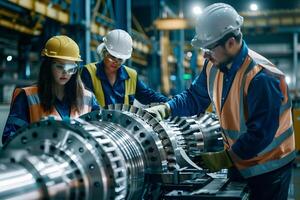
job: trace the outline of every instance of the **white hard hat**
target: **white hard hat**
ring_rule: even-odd
[[[98,45],[96,49],[96,52],[100,59],[104,59],[103,50],[104,48],[105,50],[105,45],[106,44],[102,43]]]
[[[131,57],[132,52],[132,48],[133,44],[131,36],[125,31],[120,29],[116,29],[107,33],[107,34],[103,39],[104,44],[105,48],[109,53],[110,54],[115,57],[118,58],[125,60]]]
[[[233,33],[236,35],[240,32],[240,28],[243,23],[243,17],[239,15],[235,9],[228,4],[220,3],[215,3],[205,8],[202,13],[199,17],[196,24],[196,34],[192,41],[192,46],[202,48],[206,48],[216,43],[226,35],[229,33]]]

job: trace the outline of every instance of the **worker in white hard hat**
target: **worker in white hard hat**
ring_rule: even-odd
[[[248,182],[250,190],[250,199],[287,199],[291,173],[292,163],[295,158],[295,145],[291,111],[291,101],[289,97],[287,84],[285,80],[285,75],[268,60],[247,47],[246,43],[242,38],[241,27],[243,23],[243,19],[234,8],[227,4],[221,3],[215,3],[205,8],[196,25],[196,34],[191,44],[197,48],[201,48],[204,52],[205,61],[203,70],[188,89],[164,104],[149,108],[148,111],[159,120],[172,116],[191,116],[205,112],[206,108],[212,103],[215,111],[219,118],[223,130],[224,150],[219,152],[204,152],[193,158],[195,162],[213,172],[225,168],[229,168],[229,177],[233,180],[241,179]]]
[[[135,98],[142,104],[149,104],[155,102],[166,102],[168,98],[159,93],[156,92],[146,86],[138,77],[136,70],[135,70],[124,65],[125,61],[131,57],[132,51],[132,45],[133,45],[131,36],[125,31],[120,29],[116,29],[107,33],[107,35],[103,38],[103,42],[98,46],[97,51],[101,58],[99,62],[87,64],[82,71],[81,77],[87,88],[94,92],[99,103],[103,107],[110,104],[121,104],[132,105]]]
[[[76,118],[83,114],[100,109],[99,105],[93,93],[85,89],[78,72],[78,62],[82,61],[80,55],[79,47],[72,39],[64,35],[52,36],[46,43],[42,53],[43,59],[40,70],[37,84],[21,88],[16,88],[13,93],[12,101],[10,111],[4,130],[2,138],[3,143],[7,142],[14,135],[18,129],[31,123],[37,122],[49,116],[57,120],[61,120],[65,118]]]

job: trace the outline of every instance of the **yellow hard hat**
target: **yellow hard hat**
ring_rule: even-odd
[[[49,39],[46,43],[45,47],[42,51],[41,55],[53,58],[57,58],[72,61],[82,61],[81,58],[79,48],[75,41],[74,41],[70,38],[64,35],[60,35],[62,36],[54,36]]]

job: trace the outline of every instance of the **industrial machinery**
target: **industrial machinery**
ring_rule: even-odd
[[[105,109],[89,113],[76,120],[57,121],[50,119],[35,123],[18,131],[14,138],[7,143],[0,152],[0,199],[95,199],[99,200],[146,199],[243,199],[247,196],[245,184],[231,182],[225,177],[217,178],[209,176],[206,171],[198,167],[191,159],[201,152],[210,151],[217,151],[223,148],[220,126],[217,118],[212,114],[205,114],[199,117],[185,118],[174,118],[159,122],[143,109],[124,105],[113,105]]]

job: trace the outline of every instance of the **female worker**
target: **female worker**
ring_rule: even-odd
[[[60,120],[64,118],[75,118],[81,115],[100,108],[95,97],[92,93],[85,89],[79,75],[77,62],[81,61],[79,49],[78,45],[69,37],[63,35],[50,38],[42,51],[42,55],[44,58],[40,70],[37,84],[27,87],[14,89],[11,108],[4,130],[2,138],[3,144],[21,127],[30,123],[36,122],[43,118],[51,115],[56,119]]]
[[[120,29],[116,29],[107,33],[107,34],[103,39],[103,43],[98,46],[97,53],[101,56],[102,60],[96,63],[90,63],[83,68],[81,77],[86,87],[93,91],[100,105],[105,106],[111,104],[118,104],[116,103],[131,105],[133,104],[134,99],[136,99],[143,104],[149,104],[155,102],[166,102],[168,98],[156,92],[149,88],[140,80],[138,78],[137,72],[133,69],[124,65],[125,61],[131,57],[133,44],[131,36],[126,32]]]

